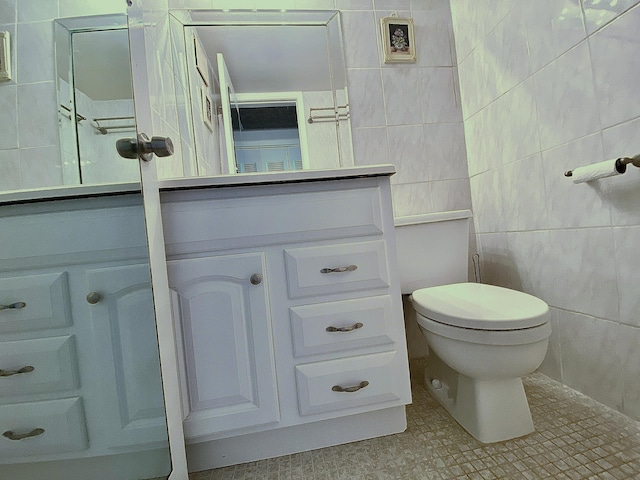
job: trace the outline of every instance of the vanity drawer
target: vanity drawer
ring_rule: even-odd
[[[0,342],[0,396],[22,395],[36,393],[61,391],[78,387],[77,363],[74,337],[70,336],[55,337],[6,342]]]
[[[88,444],[83,405],[80,397],[25,403],[0,405],[0,458],[8,458],[68,452],[86,449]]]
[[[378,240],[343,244],[287,249],[285,251],[285,259],[289,297],[293,299],[298,298],[377,288],[384,288],[389,286],[386,250],[384,241]]]
[[[289,308],[293,335],[294,356],[299,357],[317,354],[350,350],[357,348],[394,343],[389,331],[389,326],[392,321],[392,298],[387,295],[293,307]]]
[[[3,307],[0,311],[0,333],[8,333],[64,327],[71,324],[71,318],[68,283],[68,277],[66,272],[39,274],[10,277],[0,277],[0,303]]]
[[[235,190],[217,189],[204,192],[164,192],[162,210],[167,255],[237,248],[246,248],[303,241],[343,238],[370,235],[381,235],[383,231],[380,194],[379,188],[356,188],[348,190],[300,191],[284,194],[266,194],[258,197],[254,196],[227,198]],[[210,195],[215,197],[198,199],[197,195]]]
[[[402,368],[400,356],[394,351],[381,353],[300,365],[295,367],[295,371],[298,394],[299,411],[302,416],[380,403],[397,401],[401,400],[400,392],[404,390],[400,388],[398,371]]]

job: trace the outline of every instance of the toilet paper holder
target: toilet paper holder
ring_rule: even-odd
[[[622,157],[615,160],[615,164],[614,169],[620,174],[625,173],[627,165],[630,164],[640,168],[640,153],[632,157]],[[564,177],[573,177],[573,170],[569,170],[564,173]]]

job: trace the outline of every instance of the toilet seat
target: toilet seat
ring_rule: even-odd
[[[473,283],[458,283],[420,289],[412,293],[412,302],[416,311],[421,315],[436,322],[455,327],[489,331],[502,331],[526,329],[545,324],[547,320],[548,305],[543,301],[533,296],[510,289],[489,285]]]

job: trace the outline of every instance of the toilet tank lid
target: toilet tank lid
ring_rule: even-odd
[[[474,283],[460,283],[420,289],[412,293],[412,302],[416,311],[422,315],[437,322],[459,327],[482,330],[511,330],[535,327],[547,322],[548,305],[537,297],[521,292],[497,286]]]
[[[463,219],[472,217],[472,213],[471,210],[456,210],[452,211],[438,212],[433,213],[394,217],[394,226],[401,226],[426,223]]]

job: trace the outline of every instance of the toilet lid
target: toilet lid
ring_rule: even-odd
[[[421,315],[435,321],[453,326],[482,330],[511,330],[535,327],[547,322],[548,305],[537,297],[513,290],[495,286],[475,283],[460,283],[419,289],[412,294],[414,308]]]

